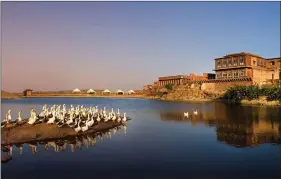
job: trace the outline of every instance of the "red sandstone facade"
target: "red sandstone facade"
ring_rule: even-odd
[[[164,77],[159,77],[158,81],[158,85],[160,86],[164,86],[168,84],[176,85],[180,85],[185,84],[190,81],[206,80],[211,79],[215,79],[215,74],[205,73],[204,72],[202,76],[196,75],[194,73],[190,73],[190,75],[189,76],[185,75],[168,76]]]
[[[229,79],[246,78],[244,77],[252,78],[255,82],[259,84],[263,84],[271,80],[280,80],[280,69],[281,65],[280,58],[276,58],[266,59],[260,56],[253,54],[249,53],[241,52],[242,53],[228,54],[223,57],[215,59],[215,67],[214,71],[216,72],[216,79]]]

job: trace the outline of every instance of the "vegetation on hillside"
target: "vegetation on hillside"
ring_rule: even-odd
[[[173,88],[173,84],[168,84],[164,86],[166,87],[165,88],[169,90],[172,90]]]
[[[233,87],[228,89],[223,97],[225,99],[232,102],[239,102],[242,100],[253,100],[258,99],[262,96],[265,96],[268,101],[281,100],[281,90],[280,86],[273,86],[265,85],[261,87],[260,87],[256,85],[253,85],[249,86],[239,86]]]

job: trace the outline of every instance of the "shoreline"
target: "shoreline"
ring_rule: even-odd
[[[203,103],[214,102],[221,102],[231,104],[235,104],[251,106],[262,106],[275,107],[279,107],[281,106],[281,102],[280,101],[276,101],[256,100],[250,100],[252,101],[246,100],[242,100],[239,102],[233,102],[222,99],[214,99],[208,98],[200,99],[202,98],[184,99],[164,99],[158,96],[154,96],[136,95],[86,95],[39,95],[29,96],[9,97],[1,97],[1,99],[6,99],[4,100],[12,99],[16,99],[35,98],[125,98],[144,99],[149,99],[163,101],[185,102]]]

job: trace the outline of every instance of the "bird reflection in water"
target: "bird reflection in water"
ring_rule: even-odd
[[[13,150],[11,145],[6,145],[8,146],[2,146],[1,148],[3,153],[5,153],[5,155],[2,154],[1,157],[1,163],[7,163],[12,160],[12,150]]]
[[[117,132],[115,131],[118,131],[118,135],[120,135],[123,128],[124,135],[126,135],[126,127],[127,126],[123,125],[111,129],[107,131],[94,134],[90,134],[81,136],[78,136],[62,140],[50,141],[45,141],[26,143],[29,149],[29,147],[30,147],[33,154],[37,154],[39,152],[37,148],[39,144],[39,146],[43,146],[44,151],[54,150],[56,152],[62,152],[67,151],[67,147],[70,146],[70,151],[75,153],[76,149],[78,149],[82,150],[83,146],[87,148],[95,147],[97,143],[98,138],[101,142],[105,139],[111,139],[113,135],[114,136],[115,136]],[[13,147],[12,145],[5,145],[7,146],[2,146],[2,152],[7,153],[7,157],[5,158],[2,157],[2,161],[6,162],[10,160],[12,155]],[[20,149],[19,150],[20,154],[23,154],[23,144],[15,144],[15,146]]]

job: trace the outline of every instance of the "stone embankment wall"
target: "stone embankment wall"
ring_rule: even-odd
[[[215,99],[220,97],[224,94],[223,93],[217,92],[215,92],[211,90],[205,90],[201,89],[201,85],[195,84],[193,85],[182,85],[174,87],[174,89],[167,94],[162,97],[162,99],[171,100],[206,100]]]
[[[229,88],[237,86],[246,86],[253,85],[253,82],[251,81],[237,81],[233,82],[228,82],[212,83],[204,83],[201,85],[201,89],[204,90],[209,90],[218,92],[225,91]]]
[[[235,82],[230,82],[210,83],[197,84],[191,83],[183,85],[174,86],[172,90],[168,92],[168,94],[162,96],[161,99],[170,100],[211,100],[216,99],[222,97],[227,89],[231,87],[239,86],[243,85],[244,86],[251,85],[254,83],[251,81],[239,81]],[[153,91],[159,91],[159,89],[157,89]]]

